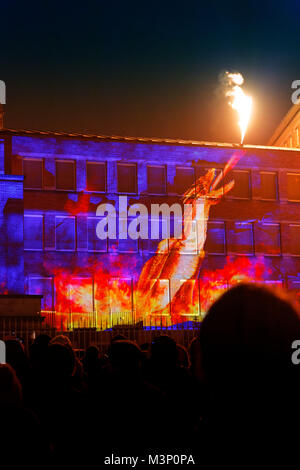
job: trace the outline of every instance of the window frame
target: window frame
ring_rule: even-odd
[[[77,231],[76,220],[76,216],[64,215],[55,215],[55,227],[54,225],[55,231],[55,251],[62,252],[76,252],[77,250]],[[57,226],[56,222],[58,218],[63,219],[73,219],[74,221],[74,249],[58,249],[57,246]]]
[[[71,192],[76,192],[77,190],[76,168],[76,160],[70,159],[55,159],[55,189],[56,191]],[[57,163],[68,163],[73,164],[73,168],[74,184],[74,189],[69,189],[57,188]]]
[[[26,157],[22,157],[22,174],[24,178],[24,182],[23,184],[24,190],[28,190],[39,191],[43,190],[44,186],[44,159],[42,158]],[[41,176],[41,187],[37,188],[25,187],[25,183],[24,166],[24,161],[37,161],[42,163]]]
[[[105,239],[107,240],[101,240],[106,242],[106,250],[90,250],[89,247],[89,220],[97,220],[98,222],[105,217],[89,216],[88,216],[86,220],[87,220],[86,225],[87,223],[87,251],[90,253],[108,253],[108,238]]]
[[[107,193],[107,162],[102,162],[87,160],[86,163],[86,191],[89,193],[98,193],[102,194]],[[104,165],[105,171],[105,190],[101,191],[102,190],[92,190],[88,189],[88,174],[87,169],[89,164],[100,165]]]
[[[293,227],[299,227],[299,234],[300,232],[300,223],[290,223],[289,225],[288,223],[289,233],[289,239],[290,241],[291,232],[290,228]],[[295,257],[299,258],[300,256],[300,248],[299,250],[299,254],[295,254],[291,253],[291,247],[289,242],[288,251],[288,255],[291,257]]]
[[[269,170],[261,170],[263,171],[259,171],[259,173],[260,175],[265,174],[270,174],[275,175],[275,188],[276,198],[264,198],[260,196],[259,199],[263,201],[278,201],[279,199],[279,185],[278,176],[278,172]],[[260,183],[261,181],[261,176],[260,178]]]
[[[231,199],[239,200],[250,201],[252,200],[252,179],[251,170],[249,169],[233,169],[232,172],[232,178],[230,179],[234,180],[234,174],[238,172],[241,173],[246,173],[249,175],[248,182],[249,193],[249,197],[243,197],[233,195],[230,191],[227,195],[226,193],[226,198]]]
[[[45,225],[44,214],[32,214],[24,213],[23,218],[23,243],[24,251],[36,251],[40,252],[44,251],[45,235]],[[29,217],[34,218],[32,217],[42,219],[42,248],[25,248],[25,218],[30,218]]]
[[[299,177],[300,180],[300,173],[292,172],[288,172],[286,173],[287,181],[286,187],[287,189],[287,201],[290,202],[295,202],[299,203],[300,201],[300,196],[299,199],[289,199],[288,196],[288,176],[291,175],[295,175]]]
[[[167,191],[167,165],[153,164],[151,163],[146,165],[148,166],[146,167],[147,171],[147,194],[152,195],[162,196],[166,196],[168,194]],[[153,192],[149,191],[149,176],[148,169],[151,168],[163,168],[165,171],[165,180],[164,184],[165,188],[165,192]]]
[[[205,241],[206,243],[209,227],[210,224],[215,224],[222,225],[223,229],[224,241],[224,251],[223,253],[217,252],[209,252],[208,250],[206,251],[207,255],[212,256],[226,256],[227,252],[227,244],[226,229],[226,225],[225,221],[213,220],[208,220],[207,223],[207,230],[206,239]]]
[[[136,162],[126,162],[121,161],[117,162],[117,193],[120,194],[138,194],[138,166]],[[123,191],[119,191],[118,185],[119,183],[118,167],[120,166],[133,166],[135,169],[135,191],[133,192]]]

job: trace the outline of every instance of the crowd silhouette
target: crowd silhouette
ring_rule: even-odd
[[[240,284],[226,292],[211,306],[201,325],[199,335],[192,340],[188,350],[165,334],[157,337],[149,344],[138,345],[120,335],[114,337],[105,355],[95,346],[89,346],[81,360],[76,356],[68,336],[37,336],[27,353],[21,343],[14,339],[6,339],[6,364],[0,365],[0,411],[2,434],[1,447],[11,458],[26,461],[55,462],[65,459],[103,462],[104,457],[113,453],[121,455],[176,454],[191,454],[197,464],[205,459],[238,462],[244,467],[244,461],[258,458],[270,461],[283,457],[287,459],[297,448],[297,434],[299,399],[299,379],[300,367],[292,362],[292,343],[300,337],[300,321],[298,313],[289,301],[264,287],[251,284]]]

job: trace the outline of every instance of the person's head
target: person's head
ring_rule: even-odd
[[[204,371],[208,380],[214,382],[225,379],[251,382],[256,381],[259,376],[261,380],[266,380],[292,369],[291,354],[291,346],[293,341],[300,338],[300,322],[298,314],[287,300],[279,297],[265,287],[252,284],[240,284],[226,292],[212,305],[202,323],[200,331],[200,341]]]
[[[65,382],[71,377],[74,371],[75,365],[75,357],[73,349],[63,344],[50,342],[45,359],[45,366],[44,370],[47,376],[51,380]]]
[[[118,335],[113,336],[111,340],[111,344],[112,343],[116,341],[125,340],[129,339],[124,335],[120,334],[116,334]]]
[[[127,340],[120,340],[118,341],[113,341],[110,348],[109,354],[109,358],[112,365],[121,371],[134,373],[138,371],[141,365],[142,357],[142,353],[139,347],[135,342]]]
[[[21,385],[19,381],[13,368],[8,364],[0,364],[0,404],[3,405],[11,404],[18,405],[21,403],[22,396],[22,392]]]
[[[45,334],[41,334],[36,337],[34,341],[30,346],[29,351],[31,362],[34,364],[39,364],[44,358],[47,352],[48,346],[51,339],[49,335]]]
[[[68,336],[64,335],[57,335],[51,339],[50,343],[53,344],[61,344],[69,347],[72,348],[72,344]]]
[[[178,354],[176,343],[173,339],[166,335],[161,335],[153,340],[151,346],[151,359],[157,366],[162,367],[175,367],[177,362]]]
[[[11,365],[17,373],[18,375],[22,373],[23,369],[27,367],[27,358],[24,349],[23,345],[18,340],[14,339],[7,339],[6,341],[5,339],[6,349],[6,359],[7,363]]]

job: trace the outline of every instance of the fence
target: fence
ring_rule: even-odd
[[[158,325],[144,328],[141,324],[137,325],[117,325],[107,330],[99,330],[95,328],[86,327],[62,330],[40,322],[30,319],[20,319],[12,318],[8,320],[0,322],[0,339],[9,338],[15,338],[21,341],[27,349],[37,336],[41,334],[46,334],[52,337],[61,334],[68,336],[78,354],[90,345],[97,345],[102,352],[107,350],[112,338],[117,335],[122,335],[140,345],[144,343],[151,343],[155,337],[166,334],[172,337],[177,343],[188,346],[193,337],[198,334],[200,323],[195,322],[191,322],[187,325],[182,324],[169,326]]]

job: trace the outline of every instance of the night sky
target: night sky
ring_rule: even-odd
[[[135,1],[49,1],[29,2],[13,0],[1,0],[1,69],[0,78],[6,82],[7,94],[5,126],[16,129],[32,129],[83,132],[113,135],[149,136],[195,139],[211,141],[239,142],[236,114],[216,91],[220,72],[227,70],[239,71],[245,76],[245,91],[253,95],[254,111],[245,143],[264,144],[291,105],[291,82],[300,78],[300,4],[299,0],[241,1]]]

